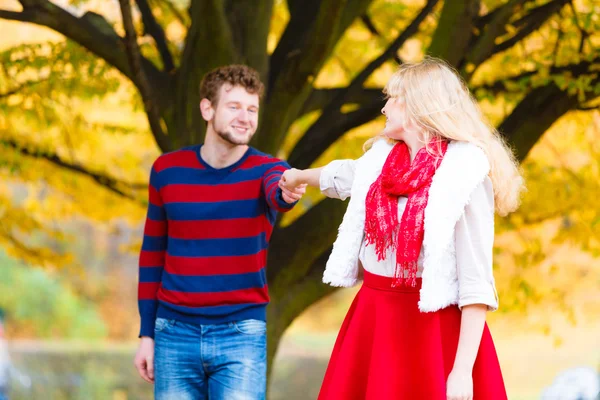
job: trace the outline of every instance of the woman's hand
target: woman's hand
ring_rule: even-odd
[[[447,396],[447,400],[473,400],[473,387],[472,370],[463,370],[454,368],[451,372],[448,378],[446,388]]]
[[[282,189],[286,189],[290,191],[294,191],[298,187],[305,183],[301,181],[301,172],[303,171],[293,168],[288,170],[284,171],[280,180],[279,185]]]

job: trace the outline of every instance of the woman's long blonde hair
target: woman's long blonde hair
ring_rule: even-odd
[[[407,116],[423,129],[425,144],[438,137],[453,140],[469,142],[480,147],[487,156],[491,167],[489,175],[493,185],[496,211],[500,215],[505,215],[513,211],[518,207],[521,193],[524,188],[523,179],[513,153],[495,128],[489,124],[483,116],[477,103],[470,93],[465,83],[453,69],[441,60],[427,56],[422,62],[401,65],[385,86],[384,93],[389,97],[402,99],[405,103]],[[365,142],[365,149],[369,148],[379,136]]]

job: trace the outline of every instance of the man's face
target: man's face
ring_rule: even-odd
[[[240,86],[233,86],[226,84],[220,88],[219,95],[216,107],[212,104],[214,113],[212,119],[208,121],[212,126],[213,131],[224,140],[234,145],[247,145],[256,131],[258,123],[259,105],[259,98],[258,94],[252,94],[246,91],[246,89]]]

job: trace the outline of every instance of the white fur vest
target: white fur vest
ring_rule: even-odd
[[[425,213],[423,249],[424,258],[419,308],[423,312],[433,312],[458,302],[458,283],[454,237],[455,226],[462,215],[473,191],[482,183],[489,172],[489,163],[483,151],[478,147],[470,143],[454,141],[449,144],[445,156],[433,177]],[[350,202],[342,222],[324,273],[323,282],[336,286],[348,287],[356,284],[358,280],[359,253],[364,237],[365,209],[365,201],[368,190],[381,172],[383,165],[393,146],[385,140],[379,140],[356,162]]]

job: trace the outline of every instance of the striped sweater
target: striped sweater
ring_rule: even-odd
[[[294,207],[282,199],[278,182],[283,171],[290,167],[285,162],[250,148],[238,162],[226,168],[214,169],[200,158],[200,144],[162,155],[154,163],[150,174],[148,210],[139,262],[138,302],[141,321],[140,336],[154,337],[154,322],[157,317],[201,324],[214,324],[246,319],[265,320],[269,298],[265,271],[268,245],[278,211],[286,211]]]

